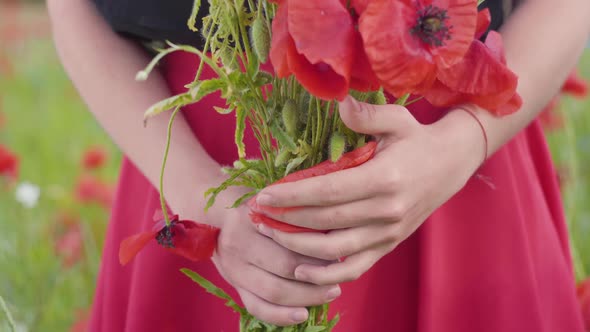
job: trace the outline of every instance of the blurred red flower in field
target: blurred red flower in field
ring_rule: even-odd
[[[582,99],[588,96],[588,82],[578,75],[577,70],[573,70],[570,74],[562,86],[560,91],[548,104],[540,113],[538,117],[544,129],[550,131],[559,129],[563,127],[565,121],[562,114],[559,111],[559,104],[563,95],[570,95],[574,97]]]
[[[217,237],[219,233],[219,229],[210,225],[202,224],[187,220],[179,220],[178,214],[170,217],[170,225],[166,226],[163,214],[159,210],[154,217],[156,223],[152,229],[129,237],[122,241],[119,252],[119,260],[122,265],[126,264],[130,261],[152,240],[156,240],[158,244],[174,254],[184,257],[192,261],[196,261],[209,258],[212,256],[217,244]]]
[[[55,250],[57,255],[61,257],[63,265],[66,267],[71,267],[79,261],[81,257],[83,248],[83,236],[81,228],[79,224],[68,227],[68,229],[60,236],[56,239],[55,246]]]
[[[114,192],[111,185],[107,184],[93,176],[86,175],[81,177],[78,181],[76,189],[76,196],[78,200],[83,203],[96,203],[102,205],[106,209],[110,209],[113,199]]]
[[[590,332],[590,277],[584,281],[578,284],[577,291],[577,296],[579,301],[586,330]]]
[[[90,310],[88,309],[78,309],[76,315],[76,319],[70,329],[70,332],[87,332],[89,329]]]
[[[87,170],[91,170],[103,167],[105,165],[107,158],[107,153],[105,149],[99,146],[95,146],[87,149],[84,153],[82,160],[82,164],[83,168]]]
[[[582,98],[588,96],[588,82],[582,78],[579,74],[577,70],[573,70],[568,77],[562,87],[561,92],[572,95],[576,97]]]
[[[541,124],[545,130],[555,130],[563,127],[564,123],[563,117],[559,111],[558,107],[561,100],[560,95],[558,95],[551,99],[551,100],[548,104],[540,113],[538,117]]]
[[[11,180],[15,180],[18,176],[18,170],[19,160],[17,156],[4,145],[0,144],[0,176],[4,176]]]

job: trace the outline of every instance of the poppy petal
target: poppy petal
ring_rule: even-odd
[[[322,231],[297,226],[278,221],[259,213],[254,212],[250,212],[249,215],[251,219],[252,223],[256,225],[263,224],[271,228],[284,232],[290,233],[313,232],[320,232]]]
[[[441,47],[430,46],[430,52],[434,55],[436,63],[443,68],[447,68],[459,62],[468,51],[474,38],[478,18],[477,5],[477,0],[433,0],[429,1],[423,1],[425,7],[430,1],[432,5],[447,10],[448,21],[446,23],[450,28],[451,38],[444,43]]]
[[[379,89],[380,85],[377,77],[370,64],[362,44],[362,40],[359,35],[356,39],[356,48],[355,62],[352,67],[350,86],[353,89],[360,91],[373,91]]]
[[[477,22],[475,35],[475,39],[480,39],[487,31],[491,23],[491,14],[489,10],[489,8],[484,8],[484,9],[478,12],[477,18]]]
[[[512,97],[516,88],[518,79],[516,75],[505,66],[498,57],[498,54],[494,54],[494,50],[489,48],[478,40],[475,40],[463,61],[454,66],[447,69],[439,70],[438,78],[441,82],[452,90],[463,93],[479,96],[486,96],[498,105],[505,103]],[[493,30],[489,36],[493,36]]]
[[[288,50],[294,47],[293,42],[288,30],[288,23],[287,19],[288,13],[288,9],[286,5],[278,6],[278,10],[272,23],[272,37],[271,42],[270,57],[272,65],[279,78],[288,77],[291,73],[288,65],[287,54]]]
[[[187,220],[181,220],[173,225],[173,238],[174,246],[170,248],[166,248],[168,251],[186,258],[192,261],[197,261],[209,258],[212,256],[217,245],[217,239],[220,229],[209,225],[195,223],[195,222]]]
[[[151,230],[153,231],[144,232],[131,236],[123,240],[121,243],[119,251],[119,261],[121,265],[125,265],[135,257],[139,251],[141,251],[147,244],[150,240],[154,239],[159,230]]]
[[[320,1],[288,1],[288,29],[295,43],[297,51],[305,57],[312,64],[324,63],[329,65],[336,73],[348,80],[350,76],[350,71],[353,61],[355,42],[355,31],[351,15],[339,0],[324,0]]]

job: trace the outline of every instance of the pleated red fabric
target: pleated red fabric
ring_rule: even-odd
[[[333,303],[332,310],[341,314],[337,332],[385,331],[406,332],[554,332],[558,331],[583,332],[582,321],[576,300],[573,274],[564,215],[555,173],[540,125],[535,121],[490,158],[460,192],[435,212],[416,232],[357,281],[343,285],[343,295]],[[90,332],[117,332],[238,331],[238,317],[219,300],[206,293],[178,271],[182,267],[192,268],[236,296],[230,285],[221,278],[211,262],[192,263],[150,244],[128,266],[122,267],[118,261],[118,245],[126,237],[151,227],[153,214],[159,205],[157,192],[131,162],[124,159],[115,202],[106,238],[93,308]],[[217,97],[209,97],[197,104],[186,108],[184,112],[195,134],[210,155],[221,164],[229,164],[238,157],[233,141],[234,117],[217,114],[211,107],[222,103]],[[169,57],[162,69],[172,91],[179,94],[194,77],[197,61],[195,57],[181,52]],[[423,103],[412,108],[413,115],[423,123],[435,122],[444,112]],[[257,151],[254,139],[250,135],[245,139],[251,151]]]

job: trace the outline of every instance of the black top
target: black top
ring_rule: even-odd
[[[174,43],[193,45],[202,48],[203,39],[198,32],[194,32],[188,29],[187,23],[193,4],[193,0],[174,0],[170,1],[158,0],[92,0],[113,29],[118,33],[145,41],[155,40],[160,41],[168,40]],[[510,10],[514,0],[487,0],[481,5],[490,9],[492,16],[492,23],[489,29],[496,30],[502,25],[506,10]],[[200,24],[202,18],[208,11],[208,0],[203,0],[196,24]]]

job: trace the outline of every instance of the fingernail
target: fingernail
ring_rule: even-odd
[[[302,269],[298,268],[296,268],[294,272],[294,275],[297,280],[301,280],[304,281],[306,280],[308,276]]]
[[[259,205],[268,206],[272,206],[273,201],[273,197],[270,195],[266,193],[261,193],[257,195],[256,201]]]
[[[274,234],[272,228],[269,227],[263,224],[260,224],[257,226],[258,232],[268,237],[272,238]]]
[[[327,291],[325,295],[325,299],[327,302],[331,302],[332,301],[341,295],[341,290],[339,286],[334,286]]]
[[[291,319],[295,322],[301,322],[307,320],[308,316],[308,314],[307,310],[303,309],[302,310],[298,310],[291,313]]]

